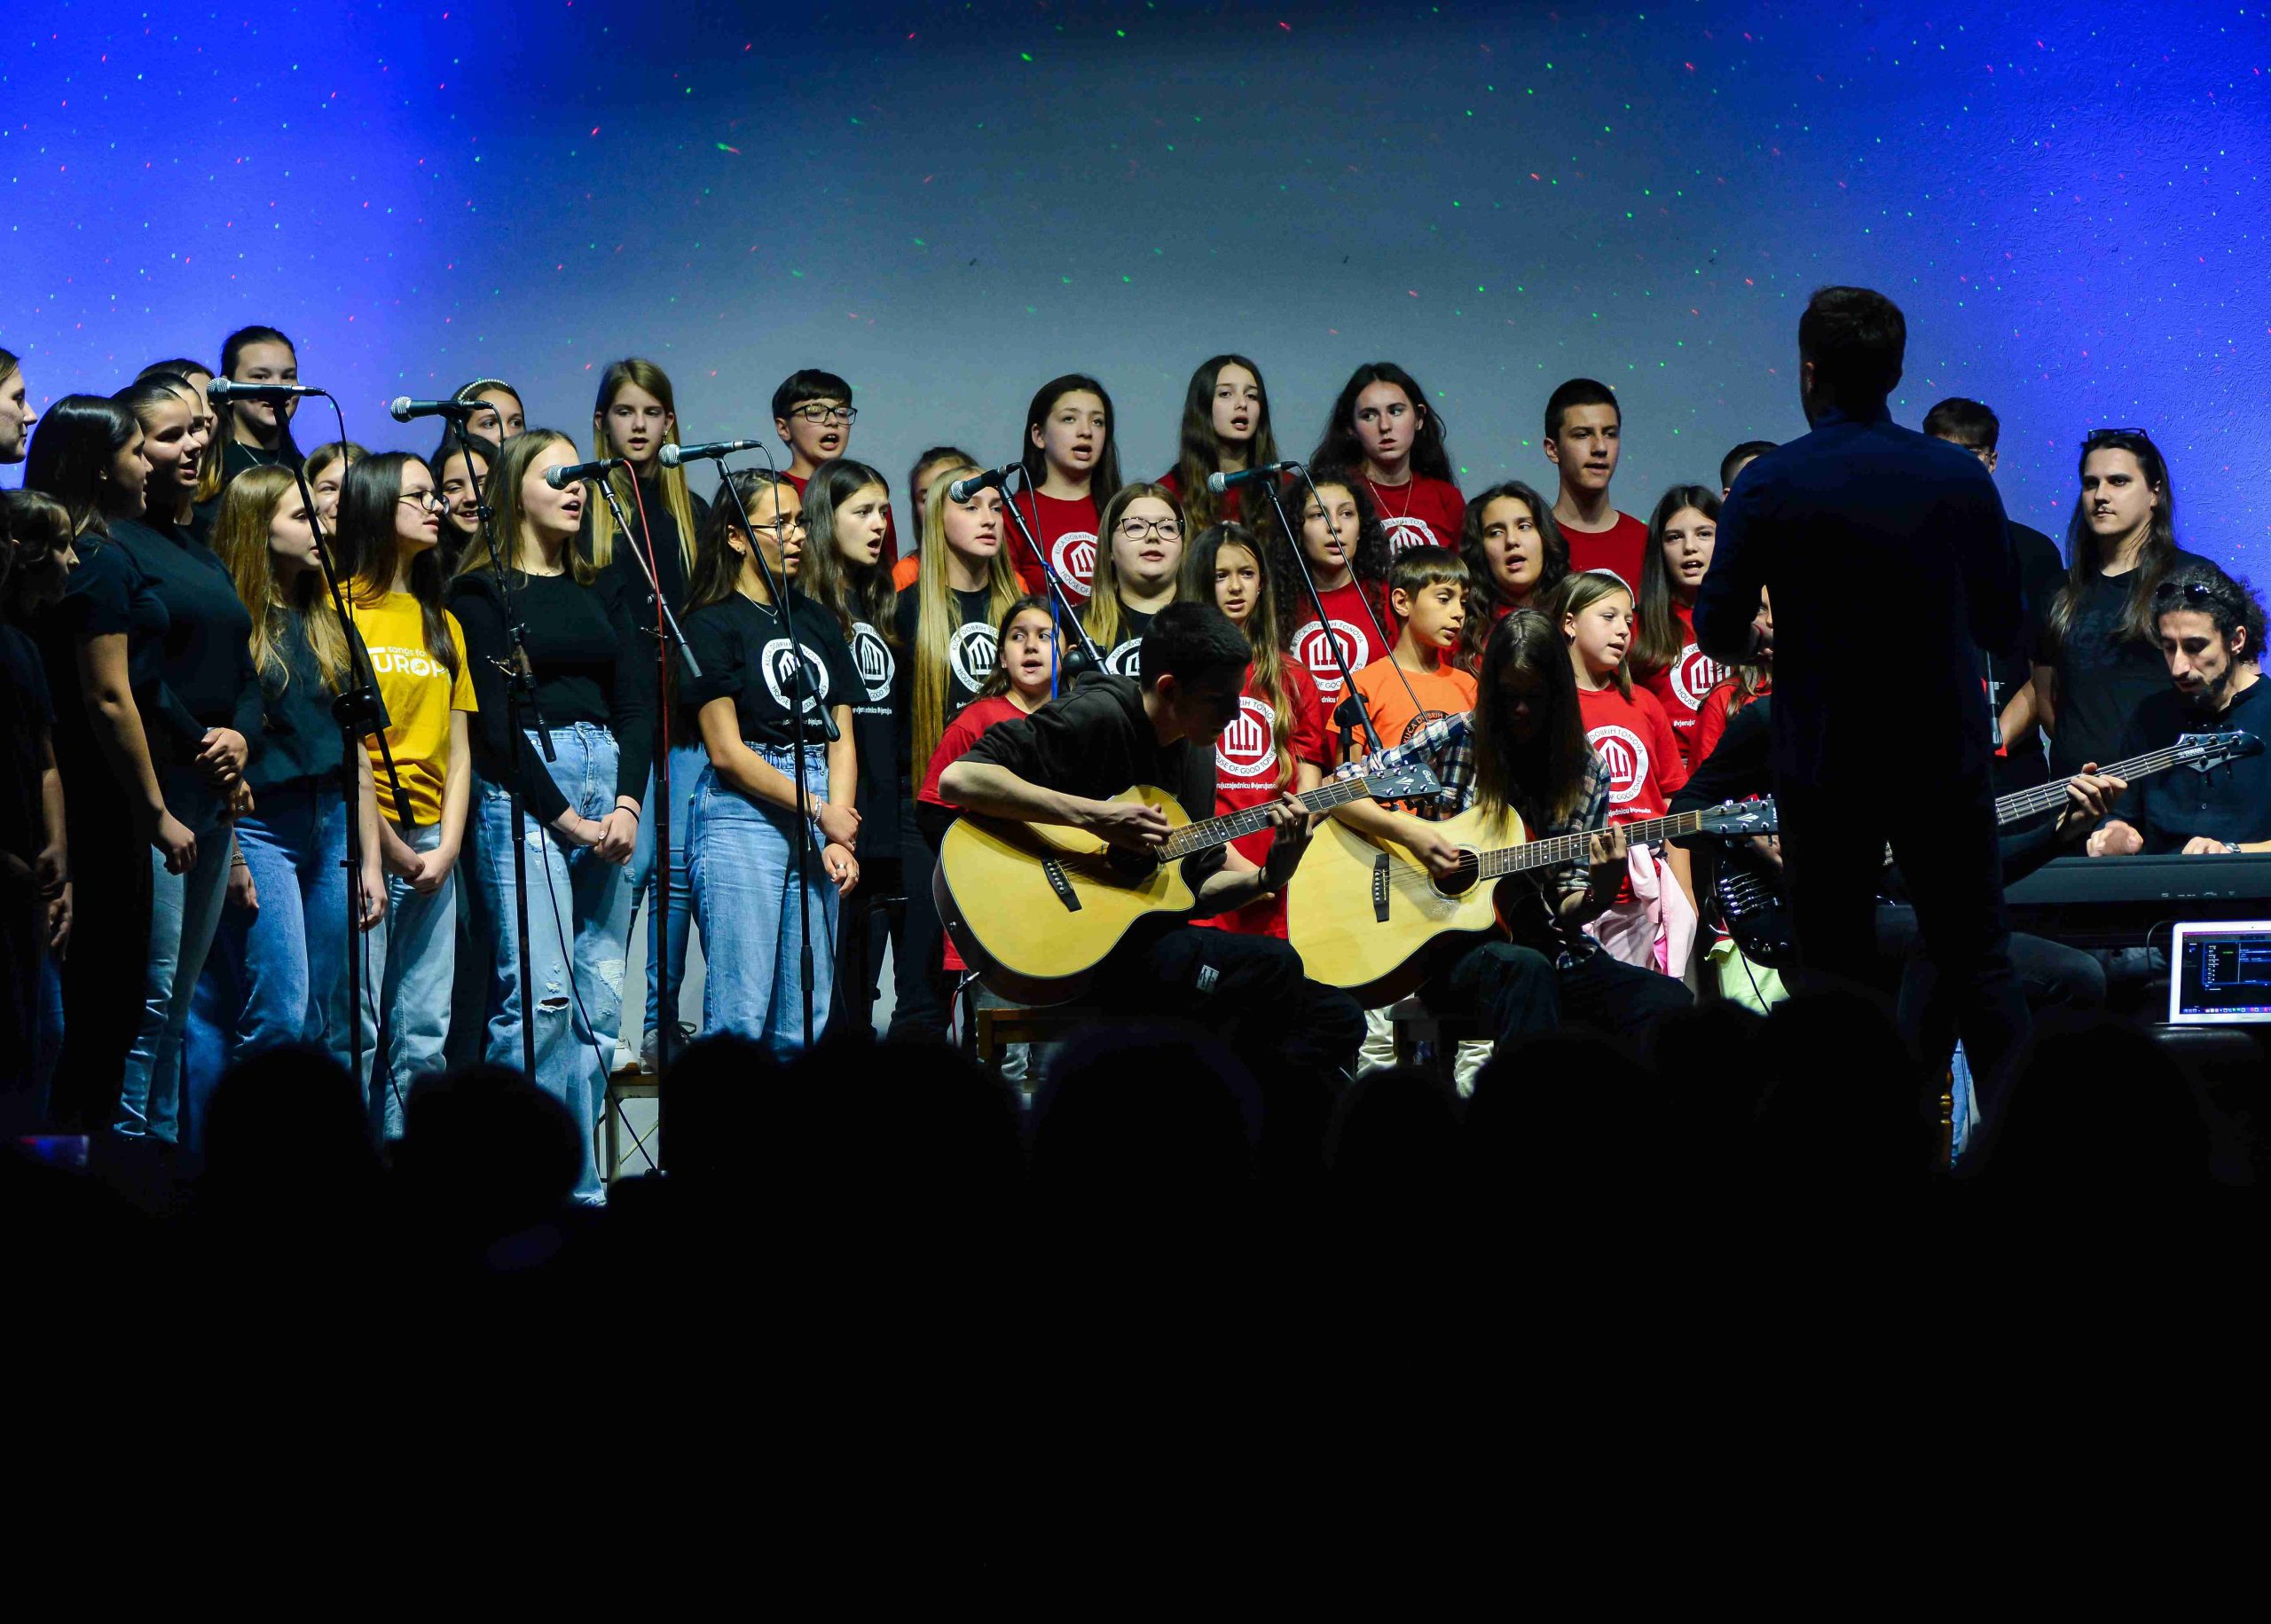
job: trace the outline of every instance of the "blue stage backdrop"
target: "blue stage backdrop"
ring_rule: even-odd
[[[150,358],[215,355],[227,329],[257,320],[294,335],[305,377],[340,394],[351,435],[376,447],[432,442],[383,418],[381,402],[498,373],[521,383],[532,419],[587,437],[596,369],[625,353],[653,357],[674,376],[687,438],[769,433],[769,391],[792,367],[826,365],[853,381],[863,415],[852,449],[902,482],[912,452],[939,440],[1005,459],[1034,386],[1069,369],[1096,372],[1114,393],[1128,473],[1166,468],[1190,370],[1222,349],[1259,358],[1288,452],[1305,454],[1352,365],[1392,357],[1434,393],[1463,483],[1552,478],[1538,445],[1547,391],[1574,373],[1612,383],[1626,407],[1619,506],[1641,514],[1670,481],[1710,482],[1733,443],[1799,434],[1793,333],[1807,292],[1826,282],[1873,284],[1906,307],[1912,335],[1897,414],[1912,426],[1943,395],[1977,396],[2003,415],[2002,490],[2016,516],[2063,535],[2078,438],[2094,425],[2146,425],[2169,451],[2187,545],[2271,575],[2271,24],[2262,5],[1725,4],[1697,0],[1504,6],[863,2],[809,10],[621,0],[373,0],[147,10],[106,0],[35,0],[0,17],[0,153],[9,242],[0,343],[20,353],[34,397],[118,387]]]

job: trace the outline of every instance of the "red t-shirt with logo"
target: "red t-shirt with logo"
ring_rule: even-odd
[[[1644,522],[1620,512],[1612,528],[1598,533],[1583,532],[1562,525],[1561,531],[1568,548],[1571,572],[1604,569],[1615,572],[1632,590],[1637,602],[1642,565],[1648,543],[1647,528]]]
[[[1352,672],[1358,672],[1388,654],[1399,629],[1386,585],[1365,583],[1353,577],[1343,587],[1319,593],[1334,639],[1338,640]],[[1343,698],[1343,678],[1333,658],[1326,631],[1307,603],[1307,591],[1296,581],[1288,592],[1288,600],[1300,602],[1290,647],[1293,656],[1311,676],[1319,701],[1320,725],[1330,728],[1330,711]]]
[[[1067,599],[1076,609],[1088,599],[1096,555],[1098,508],[1092,496],[1066,501],[1033,490],[1025,490],[1014,498],[1018,510],[1062,581]],[[1004,514],[1002,545],[1029,592],[1047,598],[1048,591],[1043,572],[1033,558],[1013,519]]]
[[[883,541],[878,561],[883,567],[894,569],[900,558],[895,526],[895,514],[887,510],[885,536]],[[805,490],[810,477],[783,471],[782,476],[798,490],[801,499]],[[894,584],[900,584],[894,573]]]
[[[1706,761],[1725,734],[1731,715],[1755,698],[1768,696],[1772,691],[1771,677],[1764,679],[1756,693],[1745,697],[1732,676],[1718,684],[1707,694],[1696,715],[1689,766]]]
[[[1269,699],[1257,686],[1250,665],[1240,701],[1240,712],[1216,741],[1216,816],[1264,804],[1294,786],[1294,780],[1277,775],[1275,724]],[[1289,745],[1295,763],[1307,761],[1330,770],[1330,744],[1320,721],[1316,692],[1308,673],[1293,662],[1280,662],[1294,732]],[[1244,933],[1286,937],[1286,915],[1284,894],[1278,892],[1210,918],[1193,919],[1192,923]],[[1231,845],[1255,864],[1266,862],[1275,832],[1265,829],[1241,836]]]
[[[944,771],[968,751],[986,731],[997,722],[1028,714],[1005,694],[973,700],[949,721],[932,756],[916,798],[921,803],[947,807],[938,788]],[[967,969],[950,936],[945,941],[943,966],[947,969],[959,972]]]
[[[1581,710],[1588,741],[1610,776],[1608,823],[1629,824],[1665,816],[1670,796],[1685,786],[1688,778],[1669,719],[1653,694],[1638,687],[1628,701],[1614,685],[1599,690],[1579,689]],[[1616,902],[1626,903],[1632,898],[1629,882],[1620,884]]]
[[[1635,676],[1635,680],[1655,696],[1671,724],[1684,767],[1690,768],[1702,757],[1696,748],[1696,724],[1702,703],[1712,689],[1730,674],[1727,667],[1702,655],[1695,643],[1691,608],[1674,601],[1671,606],[1679,633],[1681,652],[1670,666]]]
[[[1382,485],[1365,477],[1370,497],[1387,534],[1391,557],[1414,546],[1432,545],[1458,551],[1463,535],[1466,501],[1458,488],[1450,482],[1416,475],[1403,485]]]

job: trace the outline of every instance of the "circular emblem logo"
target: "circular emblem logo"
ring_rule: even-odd
[[[1345,686],[1332,651],[1332,639],[1337,639],[1351,672],[1371,663],[1369,639],[1362,629],[1338,619],[1324,623],[1311,621],[1295,634],[1293,651],[1296,658],[1309,671],[1323,697],[1338,700]]]
[[[895,674],[895,662],[890,647],[871,624],[859,621],[853,624],[850,652],[865,686],[869,702],[878,703],[888,698]]]
[[[1587,739],[1611,777],[1610,804],[1613,807],[1626,804],[1638,796],[1651,764],[1647,749],[1638,736],[1622,726],[1607,725],[1590,731]]]
[[[1698,710],[1705,695],[1728,675],[1728,669],[1701,655],[1696,645],[1691,643],[1686,646],[1671,668],[1670,685],[1675,694],[1689,710]]]
[[[1065,580],[1069,589],[1084,597],[1090,592],[1096,553],[1096,537],[1090,532],[1068,531],[1057,537],[1050,547],[1051,566]]]
[[[1143,639],[1139,636],[1126,639],[1111,650],[1104,659],[1104,667],[1110,673],[1132,678],[1140,678],[1139,653]]]
[[[948,651],[951,668],[959,686],[966,691],[975,691],[993,671],[996,659],[996,636],[994,627],[983,622],[968,622],[958,627],[949,639]]]
[[[805,665],[807,688],[806,714],[811,713],[828,700],[829,686],[827,668],[816,652],[808,647],[793,650],[790,641],[786,637],[769,640],[763,652],[760,663],[769,694],[783,710],[793,710],[790,695],[795,686],[794,660],[800,652]]]
[[[1407,744],[1424,734],[1425,730],[1434,723],[1447,719],[1449,713],[1429,710],[1424,710],[1415,714],[1405,727],[1398,743]]]
[[[1392,556],[1417,546],[1438,545],[1434,532],[1425,521],[1411,516],[1384,517],[1382,522]]]
[[[1276,758],[1273,716],[1268,704],[1252,696],[1241,696],[1239,713],[1217,738],[1216,749],[1218,773],[1230,778],[1251,781],[1274,772]]]

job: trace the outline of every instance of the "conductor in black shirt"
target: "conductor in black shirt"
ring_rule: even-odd
[[[1193,821],[1214,814],[1214,742],[1238,711],[1252,649],[1237,628],[1214,606],[1179,602],[1159,611],[1141,647],[1139,679],[1100,674],[1031,716],[998,722],[941,775],[940,794],[950,804],[997,818],[1077,826],[1117,848],[1154,852],[1171,835],[1167,820],[1153,808],[1107,799],[1136,783],[1169,788]],[[1093,995],[1112,1010],[1189,1018],[1215,1029],[1260,1073],[1282,1065],[1345,1072],[1363,1035],[1363,1013],[1348,995],[1305,979],[1298,953],[1277,938],[1173,924],[1135,932],[1099,968]],[[1225,843],[1182,859],[1201,916],[1230,910],[1286,884],[1308,844],[1309,821],[1290,796],[1268,808],[1274,836],[1266,864],[1258,866]]]
[[[1902,373],[1906,321],[1892,302],[1868,289],[1827,286],[1814,294],[1799,325],[1800,395],[1812,432],[1755,460],[1740,474],[1722,513],[1717,546],[1694,608],[1697,642],[1710,657],[1745,663],[1771,644],[1775,670],[1772,754],[1785,866],[1801,962],[1807,969],[1865,981],[1874,955],[1874,904],[1883,849],[1889,839],[1911,888],[1920,933],[1992,1110],[2030,1025],[2010,962],[1978,656],[2014,649],[2023,628],[2023,594],[2004,511],[1989,473],[1965,451],[1892,424],[1884,403]],[[1851,640],[1851,580],[1864,560],[1875,584],[1870,612],[1876,624],[1898,628],[1906,653],[1898,672],[1856,655]],[[1771,591],[1780,637],[1766,632],[1758,618],[1762,588]],[[1930,792],[1891,801],[1885,793],[1887,774]]]

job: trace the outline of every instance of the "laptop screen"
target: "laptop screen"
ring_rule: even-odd
[[[2271,1023],[2271,921],[2179,923],[2174,928],[2168,1022],[2173,1024],[2214,1024],[2241,1023]]]

